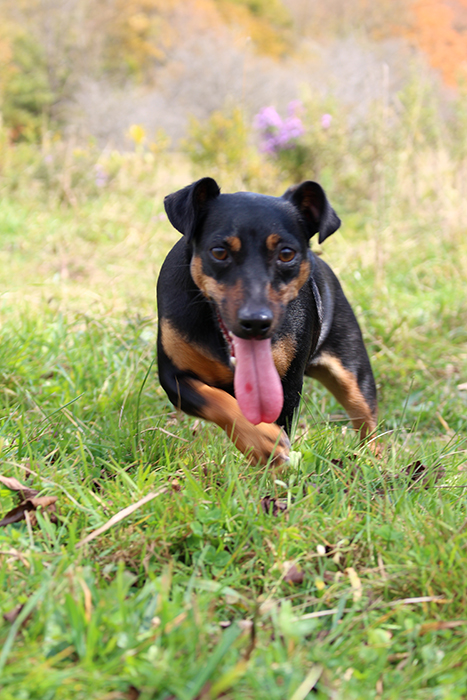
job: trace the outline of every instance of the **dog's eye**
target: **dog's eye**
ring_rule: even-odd
[[[214,247],[210,250],[211,254],[216,260],[220,261],[224,261],[226,260],[228,256],[228,252],[227,251],[224,247],[219,246],[215,247]]]
[[[286,247],[279,252],[279,253],[278,257],[281,262],[286,262],[284,263],[291,262],[295,257],[296,253],[293,249]]]

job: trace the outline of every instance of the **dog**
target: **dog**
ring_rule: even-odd
[[[374,431],[377,424],[377,405],[375,381],[357,320],[336,276],[325,262],[309,249],[309,241],[318,231],[320,244],[342,224],[318,182],[307,181],[290,188],[280,197],[244,192],[222,195],[215,179],[205,177],[166,197],[164,203],[168,219],[183,236],[168,254],[161,268],[157,286],[158,316],[158,363],[160,383],[174,406],[189,414],[217,424],[251,461],[265,464],[270,459],[286,463],[290,447],[288,435],[300,402],[304,375],[318,379],[343,406],[363,440]]]

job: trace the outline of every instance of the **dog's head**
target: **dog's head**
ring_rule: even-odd
[[[309,238],[319,231],[321,242],[339,227],[340,221],[328,202],[323,190],[318,184],[309,181],[290,189],[280,198],[244,192],[233,194],[221,194],[217,184],[211,177],[203,179],[167,197],[165,207],[171,223],[184,235],[192,248],[191,275],[198,288],[216,307],[219,325],[235,363],[234,384],[235,395],[242,411],[251,423],[272,422],[279,419],[283,406],[283,390],[274,357],[271,337],[280,329],[287,307],[297,296],[310,275]]]
[[[339,228],[340,220],[330,205],[320,184],[309,181],[288,189],[281,198],[245,192],[223,195],[214,179],[206,177],[166,197],[164,203],[168,217],[174,227],[183,234],[193,249],[191,272],[193,279],[204,295],[214,303],[227,330],[238,337],[246,339],[259,339],[271,337],[280,326],[286,307],[297,295],[309,277],[310,265],[307,251],[310,238],[318,232],[320,243]]]

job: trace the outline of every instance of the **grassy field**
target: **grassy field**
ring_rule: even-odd
[[[293,446],[295,456],[288,468],[251,467],[217,428],[175,413],[158,384],[155,357],[155,282],[163,257],[177,237],[163,214],[162,196],[195,178],[186,161],[140,154],[121,162],[112,180],[99,189],[91,181],[78,180],[86,168],[47,170],[47,162],[9,166],[0,179],[1,455],[0,482],[1,516],[15,521],[0,528],[0,688],[2,700],[206,700],[210,698],[300,700],[309,697],[349,700],[467,698],[467,595],[466,591],[467,419],[467,211],[459,171],[442,151],[414,155],[415,150],[380,170],[375,193],[357,207],[323,174],[330,198],[344,219],[344,227],[323,245],[322,254],[338,274],[361,322],[379,388],[381,459],[357,442],[341,409],[319,385],[307,382]],[[237,183],[227,172],[220,182],[226,192]],[[285,189],[284,182],[264,184],[273,195]]]

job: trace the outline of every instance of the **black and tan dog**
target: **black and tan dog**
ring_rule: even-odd
[[[271,455],[278,460],[286,460],[290,444],[286,434],[298,409],[304,375],[314,377],[330,390],[347,411],[355,428],[365,437],[376,428],[376,389],[370,364],[357,321],[337,278],[326,263],[309,250],[309,240],[318,230],[320,243],[339,228],[340,222],[319,184],[309,181],[290,189],[280,198],[250,193],[222,194],[213,178],[204,178],[165,198],[165,207],[170,222],[183,236],[169,253],[161,269],[157,290],[159,320],[158,357],[160,381],[172,403],[186,413],[214,422],[223,429],[241,451],[253,460],[266,462]]]

